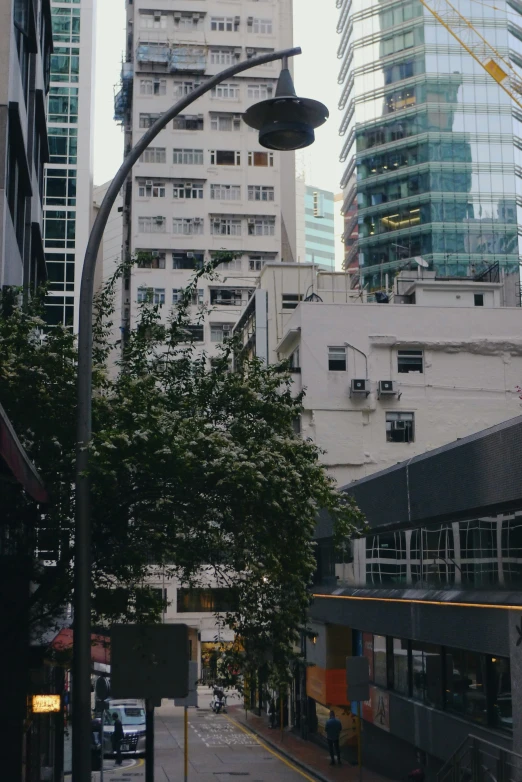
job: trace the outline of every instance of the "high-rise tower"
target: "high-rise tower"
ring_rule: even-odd
[[[259,272],[266,261],[296,261],[294,153],[270,152],[259,145],[256,132],[247,127],[240,116],[250,104],[274,95],[280,63],[273,63],[250,70],[220,85],[194,103],[163,130],[135,166],[124,190],[124,246],[127,253],[139,259],[123,289],[122,325],[132,324],[140,302],[149,299],[169,310],[203,260],[223,249],[239,253],[237,258],[219,266],[220,280],[203,281],[194,299],[194,320],[200,303],[213,308],[204,324],[194,325],[194,339],[211,352],[228,335],[251,294]],[[127,3],[127,51],[122,73],[122,88],[115,101],[115,116],[124,126],[126,152],[164,110],[208,77],[242,59],[292,45],[292,0],[276,0],[260,3],[253,0],[136,0]]]
[[[50,161],[46,169],[45,196],[45,229],[44,242],[49,282],[49,293],[46,304],[46,318],[51,325],[61,323],[78,328],[78,303],[83,259],[91,225],[92,197],[93,133],[94,31],[96,0],[51,0],[54,50],[51,60],[50,88],[48,109]]]
[[[341,158],[347,165],[341,186],[348,188],[344,206],[345,214],[357,206],[358,240],[346,257],[347,268],[359,263],[361,282],[371,290],[381,288],[413,257],[421,255],[440,275],[477,276],[486,272],[506,279],[507,303],[515,304],[518,279],[519,247],[516,197],[521,188],[517,171],[521,133],[520,122],[509,97],[437,20],[416,0],[338,0],[341,68],[338,81],[344,85],[340,106],[345,111],[340,130],[346,139]],[[522,17],[507,0],[491,5],[452,0],[482,34],[504,56],[519,62]],[[353,216],[346,229],[355,227]]]

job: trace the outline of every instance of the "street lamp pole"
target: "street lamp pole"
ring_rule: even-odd
[[[286,68],[287,58],[301,53],[301,48],[297,47],[265,54],[237,63],[208,79],[164,113],[147,131],[128,154],[112,181],[103,200],[90,234],[86,250],[82,274],[79,304],[77,440],[75,489],[76,507],[74,549],[74,610],[73,685],[72,698],[73,782],[91,782],[91,760],[90,756],[91,734],[90,716],[91,706],[90,665],[91,649],[90,626],[91,598],[91,543],[90,488],[87,472],[91,434],[92,400],[92,333],[94,273],[102,237],[113,205],[128,175],[143,152],[167,124],[184,109],[216,85],[243,71],[280,59]],[[312,143],[313,133],[310,129],[323,123],[328,115],[327,108],[313,101],[296,97],[288,70],[283,70],[275,99],[259,104],[263,109],[254,121],[263,121],[268,143],[282,145],[270,148],[293,149]],[[271,104],[280,104],[285,113],[283,125],[277,118],[278,107]],[[289,111],[294,113],[300,121],[292,124],[287,115]],[[280,124],[282,135],[278,138],[269,135],[276,132]],[[250,124],[247,113],[244,120]]]

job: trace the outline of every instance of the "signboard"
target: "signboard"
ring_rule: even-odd
[[[113,625],[111,632],[111,698],[162,699],[160,698],[183,698],[187,696],[189,688],[189,656],[188,627],[183,624],[164,624],[160,625]]]
[[[371,689],[371,699],[372,723],[376,726],[388,732],[390,730],[389,707],[389,694],[386,692],[373,687]]]
[[[367,658],[363,656],[346,657],[346,673],[347,695],[348,701],[355,701],[357,702],[369,700],[369,663]]]
[[[32,713],[53,713],[61,711],[61,696],[58,694],[53,694],[49,695],[32,695]]]
[[[189,684],[188,695],[184,698],[174,698],[174,706],[189,707],[198,707],[198,694],[197,690],[198,676],[198,663],[195,661],[189,661]]]

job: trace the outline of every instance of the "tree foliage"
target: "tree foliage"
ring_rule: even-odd
[[[257,359],[245,359],[231,372],[235,340],[224,343],[212,365],[191,340],[189,325],[205,314],[191,304],[200,275],[214,273],[206,267],[196,277],[168,317],[162,307],[142,303],[136,327],[127,333],[122,345],[114,346],[111,337],[113,279],[98,296],[95,324],[95,369],[93,385],[93,435],[89,466],[92,494],[92,553],[93,623],[156,620],[163,605],[146,586],[153,565],[186,585],[198,586],[210,572],[218,584],[232,589],[236,601],[222,620],[236,632],[236,666],[269,661],[283,676],[306,620],[311,580],[315,566],[313,532],[318,510],[325,507],[333,518],[338,542],[357,531],[363,519],[350,498],[337,492],[320,461],[318,448],[295,433],[294,424],[302,410],[302,394],[295,393],[285,364],[265,366]],[[60,542],[60,564],[34,579],[41,581],[39,614],[51,615],[70,599],[74,517],[74,464],[76,396],[76,340],[67,328],[46,329],[36,299],[27,310],[4,307],[0,322],[0,398],[26,450],[45,481],[52,499],[41,526]]]

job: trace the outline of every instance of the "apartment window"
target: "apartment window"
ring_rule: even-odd
[[[151,127],[157,119],[161,116],[160,114],[140,113],[139,116],[139,129],[147,129]]]
[[[190,182],[176,183],[173,184],[173,199],[203,199],[203,182]]]
[[[405,373],[414,372],[423,373],[423,350],[398,350],[398,373]]]
[[[275,217],[267,216],[265,217],[260,217],[248,218],[248,236],[275,236]]]
[[[79,48],[59,47],[55,46],[53,55],[51,57],[50,65],[51,81],[56,82],[70,82],[75,83],[79,81]]]
[[[47,205],[72,206],[76,206],[76,169],[56,169],[48,167],[45,172],[45,196]]]
[[[406,31],[382,38],[382,51],[385,56],[410,48],[414,47],[414,34],[413,30]]]
[[[210,114],[211,129],[217,131],[229,132],[234,131],[241,131],[241,115],[237,115],[224,113],[220,114],[214,113]]]
[[[210,150],[210,161],[211,165],[238,166],[240,165],[240,151],[220,150]]]
[[[211,234],[225,236],[241,236],[241,219],[235,218],[224,218],[213,218],[211,221]]]
[[[192,291],[191,298],[191,304],[196,305],[203,305],[204,301],[204,289],[197,289],[196,291]],[[185,291],[184,287],[179,289],[172,289],[172,304],[177,305],[182,301]]]
[[[300,357],[300,349],[298,346],[292,353],[289,357],[290,370],[294,372],[301,372]]]
[[[166,163],[166,148],[154,147],[150,147],[144,151],[140,158],[140,162],[145,163]]]
[[[60,164],[64,163],[77,164],[77,128],[67,127],[49,127],[49,141],[50,163],[55,163]]]
[[[250,255],[249,258],[249,270],[252,271],[260,272],[266,262],[266,260],[260,256],[254,256]]]
[[[137,303],[152,303],[161,306],[165,303],[165,288],[139,287],[137,293]]]
[[[273,85],[265,83],[257,83],[253,84],[249,84],[247,88],[247,94],[248,98],[256,101],[268,99],[273,96]]]
[[[297,309],[296,308],[303,297],[302,294],[284,293],[282,295],[282,309],[289,310]]]
[[[202,269],[204,258],[204,252],[177,251],[173,251],[172,258],[172,268],[175,270],[179,270],[183,269],[187,270]]]
[[[248,200],[253,201],[263,201],[265,202],[274,201],[274,187],[270,186],[262,186],[248,185]]]
[[[196,165],[203,165],[204,161],[203,153],[203,149],[173,149],[173,164]]]
[[[466,718],[482,724],[487,724],[486,681],[486,657],[472,652],[449,648],[445,655],[446,687],[446,710],[461,714]]]
[[[239,59],[239,55],[232,49],[211,49],[210,54],[210,64],[217,65],[232,65]]]
[[[203,218],[173,218],[173,234],[190,235],[203,235]]]
[[[165,182],[149,180],[138,180],[138,196],[144,198],[165,198],[166,189]]]
[[[219,264],[219,268],[224,271],[241,271],[242,267],[242,262],[241,258],[234,258],[223,262]]]
[[[216,305],[241,307],[250,297],[252,291],[246,289],[217,288],[219,289],[211,289],[210,294],[210,305]]]
[[[54,42],[75,43],[80,43],[80,9],[60,8],[52,8],[52,22],[53,38]],[[16,3],[16,6],[20,6],[20,3]]]
[[[273,27],[272,20],[268,19],[254,18],[250,18],[248,21],[249,32],[250,31],[256,34],[271,35],[273,31]]]
[[[176,130],[201,131],[204,129],[204,120],[202,115],[180,115],[173,119],[173,129]]]
[[[211,93],[212,97],[216,99],[223,100],[238,100],[240,97],[240,89],[239,84],[233,83],[222,83],[212,88]]]
[[[233,323],[211,323],[210,326],[211,342],[217,343],[221,343],[225,341],[231,336],[233,328]]]
[[[166,95],[166,79],[140,79],[140,94],[149,96],[156,95]]]
[[[386,412],[386,438],[387,442],[396,442],[409,443],[414,441],[414,413],[404,412]]]
[[[167,29],[167,15],[158,11],[144,11],[139,14],[140,22],[140,29]]]
[[[202,29],[203,23],[203,17],[198,14],[183,14],[181,15],[174,15],[174,27],[178,30],[197,30]]]
[[[241,189],[240,185],[233,185],[211,184],[210,189],[210,194],[211,200],[225,200],[238,201],[241,197]]]
[[[210,25],[211,31],[228,32],[233,32],[238,30],[240,21],[238,17],[210,17]]]
[[[166,252],[150,251],[137,251],[137,266],[141,269],[166,269]]]
[[[166,233],[166,221],[165,217],[159,216],[157,217],[138,217],[138,231],[141,233]]]
[[[248,165],[251,166],[269,167],[273,167],[274,163],[274,156],[273,152],[256,152],[252,151],[248,153]]]
[[[59,87],[51,86],[48,99],[48,123],[64,123],[76,124],[78,121],[78,87]]]
[[[474,306],[484,306],[484,295],[482,294],[474,294]]]
[[[188,340],[186,341],[203,342],[204,340],[204,326],[197,324],[189,324],[182,327],[187,332]]]
[[[75,211],[61,211],[47,209],[44,213],[44,230],[46,246],[56,248],[75,248]],[[27,195],[23,188],[22,184],[19,180],[14,195],[11,186],[11,178],[14,174],[10,161],[9,164],[7,186],[8,202],[14,224],[17,229],[17,239],[22,249],[24,220],[25,199]],[[15,198],[16,210],[13,213],[13,196]],[[19,171],[17,177],[21,175]]]
[[[201,81],[184,80],[182,81],[175,81],[173,87],[173,93],[175,98],[181,98],[186,96],[190,94],[193,90],[201,85]]]
[[[338,347],[332,346],[328,348],[328,367],[329,371],[346,371],[347,366],[346,353],[346,347]]]

